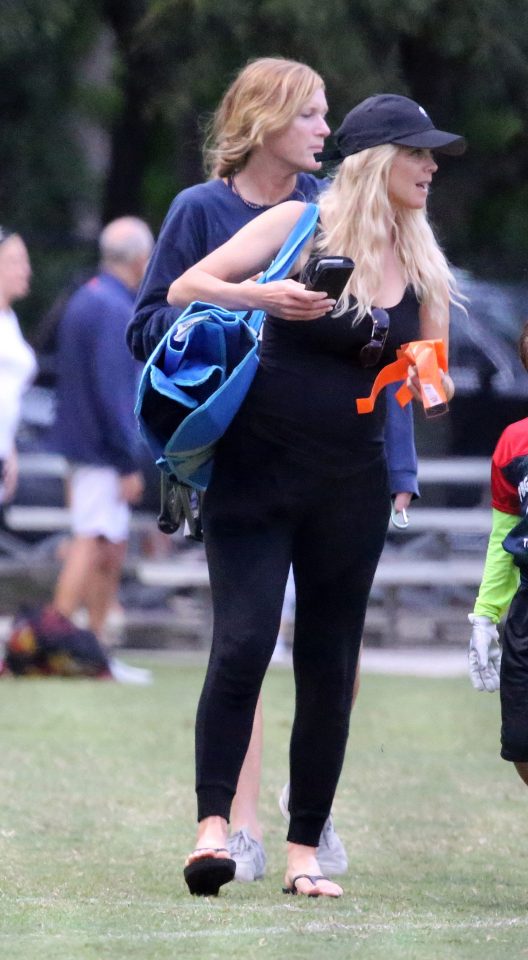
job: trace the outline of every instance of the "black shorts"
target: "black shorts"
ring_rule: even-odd
[[[514,762],[528,762],[528,586],[522,583],[513,599],[504,628],[502,640],[503,644],[500,685],[502,718],[501,737],[501,755],[503,759]]]

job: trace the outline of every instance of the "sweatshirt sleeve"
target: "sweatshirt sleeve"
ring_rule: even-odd
[[[385,445],[389,474],[390,491],[392,496],[401,492],[411,492],[415,498],[419,496],[419,489],[417,479],[417,458],[414,437],[414,425],[412,403],[402,408],[394,396],[401,383],[390,384],[386,389],[387,399],[387,412],[385,428]]]
[[[167,299],[168,288],[173,281],[206,254],[204,237],[206,232],[203,216],[203,206],[191,201],[182,194],[175,198],[164,222],[137,296],[133,315],[126,332],[126,339],[129,350],[137,360],[145,362],[182,311],[178,308],[169,306]]]
[[[495,623],[499,621],[508,608],[517,589],[519,581],[519,571],[514,562],[513,556],[505,550],[502,544],[504,539],[519,521],[519,516],[505,513],[493,508],[492,513],[492,530],[489,539],[483,575],[473,612],[478,615],[487,617]]]

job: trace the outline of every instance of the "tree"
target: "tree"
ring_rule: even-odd
[[[84,109],[82,77],[79,73],[79,63],[92,46],[100,28],[94,10],[81,0],[3,0],[1,12],[0,48],[0,108],[2,119],[0,134],[0,198],[1,222],[20,232],[28,242],[34,265],[34,291],[31,299],[21,307],[25,317],[36,317],[49,303],[50,293],[58,288],[69,265],[78,259],[78,250],[72,255],[72,233],[78,224],[80,207],[98,204],[99,187],[85,161],[77,134],[79,118]]]
[[[319,70],[326,80],[333,124],[362,97],[385,90],[406,94],[427,105],[437,124],[466,133],[471,148],[463,162],[444,160],[432,200],[433,215],[448,243],[448,253],[465,264],[514,274],[522,269],[528,252],[526,171],[528,155],[524,134],[528,118],[528,25],[524,0],[428,0],[356,0],[355,4],[342,0],[303,0],[224,0],[159,0],[155,3],[132,3],[119,43],[131,98],[123,113],[132,119],[131,126],[141,127],[142,154],[135,169],[127,173],[117,131],[105,211],[115,215],[122,192],[113,186],[120,177],[129,178],[128,204],[141,188],[140,204],[144,214],[158,224],[174,192],[202,177],[200,148],[203,119],[211,112],[236,70],[253,56],[280,55],[304,60]]]
[[[409,95],[426,106],[437,124],[466,134],[471,148],[463,161],[443,159],[431,200],[432,213],[451,259],[462,265],[512,276],[522,273],[528,252],[528,146],[525,134],[528,118],[528,23],[524,0],[386,0],[239,0],[52,0],[1,0],[0,63],[0,216],[27,236],[36,264],[35,294],[25,313],[39,314],[77,264],[93,259],[93,242],[101,224],[122,213],[138,213],[157,229],[174,193],[202,178],[201,146],[204,123],[237,70],[252,57],[278,54],[308,62],[325,77],[331,110],[330,123],[335,125],[352,105],[372,93],[390,91]]]

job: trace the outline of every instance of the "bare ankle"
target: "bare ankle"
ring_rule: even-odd
[[[312,870],[318,868],[316,853],[316,847],[312,847],[291,842],[287,842],[287,857],[288,869]]]
[[[228,830],[227,820],[219,816],[211,816],[203,819],[198,825],[196,847],[207,847],[216,848],[225,847],[227,842]]]

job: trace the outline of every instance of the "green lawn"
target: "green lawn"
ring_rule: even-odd
[[[0,957],[10,960],[91,960],[191,958],[242,960],[317,960],[338,959],[435,960],[528,957],[528,795],[510,765],[498,759],[498,698],[473,692],[468,681],[365,676],[353,719],[347,762],[335,806],[336,822],[350,854],[351,870],[344,880],[345,895],[340,901],[288,898],[281,895],[284,825],[275,800],[286,776],[287,741],[292,709],[292,683],[289,669],[271,669],[265,688],[266,748],[262,811],[267,833],[268,872],[265,880],[253,885],[229,884],[217,899],[191,899],[181,877],[183,858],[194,842],[193,721],[203,668],[183,661],[181,665],[154,665],[156,681],[149,689],[85,681],[0,681],[0,703],[3,749],[0,779]]]

